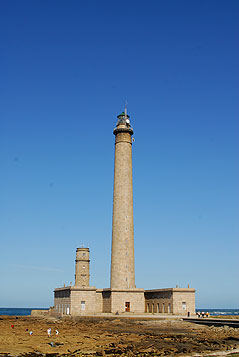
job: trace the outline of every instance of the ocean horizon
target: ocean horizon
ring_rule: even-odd
[[[0,308],[0,316],[6,315],[7,316],[27,316],[31,315],[31,311],[34,310],[48,310],[48,308]],[[218,316],[223,315],[238,316],[239,314],[239,308],[237,309],[221,309],[217,308],[213,309],[202,308],[198,308],[197,307],[196,312],[209,312],[211,316]]]
[[[31,315],[31,311],[34,310],[48,310],[48,308],[0,308],[0,316],[6,315],[7,316],[27,316]]]

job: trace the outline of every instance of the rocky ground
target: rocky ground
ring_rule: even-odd
[[[239,329],[235,329],[227,327],[209,327],[178,320],[150,320],[118,319],[89,318],[70,320],[51,318],[23,317],[14,317],[2,316],[0,319],[0,356],[26,356],[30,357],[39,356],[141,356],[192,356],[196,355],[201,356],[212,355],[210,351],[235,351],[239,346]],[[48,327],[52,329],[52,335],[48,338],[47,331]],[[55,330],[59,330],[59,335],[55,335]]]

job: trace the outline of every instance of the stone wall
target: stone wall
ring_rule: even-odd
[[[55,298],[54,301],[54,308],[56,312],[62,315],[69,315],[71,312],[71,301],[70,297],[68,298]]]
[[[102,293],[103,307],[102,312],[106,313],[110,313],[111,311],[111,292],[110,290],[104,291],[103,289]]]
[[[71,315],[75,316],[82,315],[92,314],[96,312],[96,305],[97,307],[96,298],[96,289],[88,288],[84,288],[86,289],[72,289],[71,294]]]
[[[173,308],[174,314],[185,315],[189,315],[187,314],[194,315],[195,313],[195,290],[193,289],[187,289],[183,290],[183,288],[181,291],[177,291],[177,290],[173,292]]]
[[[96,313],[100,313],[103,312],[103,298],[102,294],[103,290],[101,289],[97,289],[96,292],[96,306],[95,311]]]
[[[158,291],[147,292],[146,290],[145,295],[145,312],[152,313],[172,313],[173,311],[173,304],[172,291],[160,291],[156,290]]]
[[[195,289],[185,288],[172,288],[168,289],[145,290],[145,312],[152,313],[171,313],[177,315],[189,315],[187,314],[194,315],[195,313]]]
[[[140,313],[144,313],[145,309],[145,305],[144,290],[139,288],[137,292],[137,290],[133,291],[127,290],[118,291],[114,290],[111,291],[111,312],[113,313],[120,312],[118,313],[126,312],[126,302],[130,303],[130,312],[142,314]]]
[[[45,316],[49,315],[49,308],[48,310],[38,309],[35,309],[31,310],[31,316]]]

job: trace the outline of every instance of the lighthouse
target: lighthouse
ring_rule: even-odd
[[[120,289],[118,288],[130,289],[135,288],[135,273],[134,250],[134,236],[133,213],[133,194],[132,171],[132,140],[133,130],[130,123],[130,118],[127,114],[127,107],[124,112],[117,116],[118,121],[113,132],[115,136],[115,149],[114,172],[114,183],[113,206],[112,235],[111,268],[111,289]]]
[[[119,311],[136,312],[140,313],[145,311],[144,296],[144,289],[137,289],[135,285],[135,271],[134,248],[134,234],[133,211],[133,191],[132,168],[132,141],[133,129],[130,121],[130,117],[127,113],[127,108],[125,105],[125,111],[118,115],[116,126],[113,131],[115,138],[114,176],[113,210],[112,229],[111,269],[110,289],[111,293],[111,312]]]

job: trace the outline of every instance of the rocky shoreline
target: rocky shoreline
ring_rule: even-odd
[[[0,356],[36,357],[43,356],[132,356],[221,356],[227,355],[236,357],[239,350],[239,329],[227,327],[209,327],[175,319],[165,320],[138,320],[133,318],[127,319],[103,319],[98,318],[70,319],[55,318],[0,316]],[[48,337],[47,330],[51,327],[51,336]],[[55,334],[57,329],[60,335]]]

